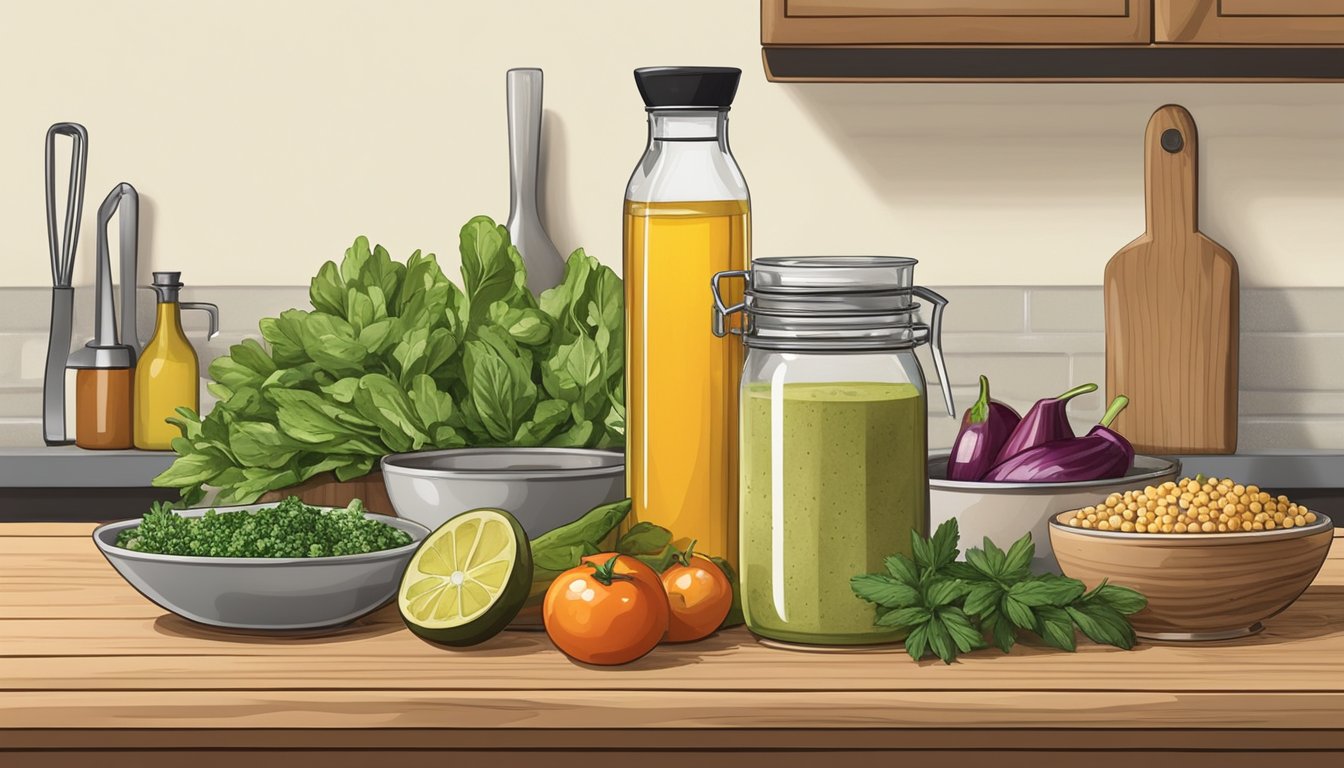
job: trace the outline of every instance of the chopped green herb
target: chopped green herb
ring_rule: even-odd
[[[296,497],[289,497],[275,506],[252,511],[206,512],[202,517],[183,517],[166,503],[156,502],[137,527],[125,530],[118,535],[116,546],[140,552],[173,555],[225,557],[311,558],[358,554],[395,548],[411,543],[411,537],[406,533],[383,523],[365,518],[362,502],[355,500],[346,508],[325,511],[306,505]]]

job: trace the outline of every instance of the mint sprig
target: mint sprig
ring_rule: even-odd
[[[949,665],[959,654],[993,645],[1008,654],[1024,632],[1053,647],[1074,652],[1077,630],[1096,643],[1131,649],[1136,639],[1127,617],[1145,608],[1147,598],[1132,589],[1103,582],[1089,592],[1081,581],[1053,574],[1031,574],[1030,566],[1035,549],[1029,532],[1004,551],[986,537],[981,548],[968,548],[964,562],[958,561],[959,530],[955,518],[943,523],[930,538],[911,532],[911,557],[899,553],[885,560],[886,573],[856,575],[850,585],[857,596],[876,605],[876,626],[907,631],[906,649],[916,661],[932,654]]]

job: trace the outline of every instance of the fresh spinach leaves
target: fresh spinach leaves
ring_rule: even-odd
[[[469,446],[558,446],[618,448],[624,445],[622,284],[619,276],[579,248],[568,258],[563,282],[535,299],[527,290],[525,267],[505,228],[483,215],[468,221],[459,234],[462,288],[447,278],[434,255],[417,251],[403,264],[361,236],[339,262],[324,263],[310,284],[311,309],[292,309],[258,323],[265,346],[250,338],[211,363],[209,389],[220,401],[203,417],[184,407],[171,421],[183,431],[172,445],[179,456],[153,485],[180,488],[184,498],[200,498],[206,486],[218,488],[217,504],[244,503],[328,471],[345,481],[371,472],[380,457],[389,453]]]

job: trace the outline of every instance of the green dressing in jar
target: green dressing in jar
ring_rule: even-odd
[[[832,644],[869,643],[900,640],[901,633],[874,628],[874,607],[855,596],[849,585],[852,575],[882,571],[884,559],[897,551],[909,554],[910,531],[925,532],[927,518],[926,399],[913,384],[850,382],[842,383],[785,383],[781,397],[772,397],[769,384],[753,384],[744,391],[742,414],[741,556],[743,583],[750,586],[743,600],[748,623],[756,634],[787,642]],[[777,445],[772,425],[778,420],[784,425]]]
[[[855,575],[883,571],[886,557],[909,552],[911,533],[926,533],[928,516],[926,383],[913,349],[928,341],[942,382],[948,381],[938,339],[944,298],[911,283],[914,260],[889,257],[766,258],[758,258],[748,272],[719,273],[715,280],[715,333],[740,333],[747,349],[742,381],[740,413],[739,567],[744,618],[752,633],[783,644],[853,646],[900,641],[901,632],[875,626],[876,609],[853,593],[850,583]],[[733,275],[746,279],[744,303],[725,307],[718,282]],[[916,296],[933,304],[931,323],[918,322]],[[729,330],[726,316],[740,311],[746,315],[739,329]],[[946,386],[943,399],[949,414],[956,413]]]

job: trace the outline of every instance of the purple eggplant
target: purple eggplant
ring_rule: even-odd
[[[982,375],[980,379],[980,398],[964,413],[960,429],[949,456],[947,467],[947,479],[957,481],[979,481],[994,464],[999,451],[1022,418],[1012,407],[990,398],[988,378]]]
[[[1074,388],[1054,398],[1047,398],[1037,401],[1021,420],[997,454],[994,465],[1001,464],[1020,453],[1046,443],[1076,437],[1067,418],[1066,407],[1072,398],[1097,390],[1097,384],[1089,383]]]
[[[1135,453],[1133,447],[1126,438],[1109,428],[1110,423],[1128,405],[1128,398],[1120,394],[1111,404],[1102,420],[1085,436],[1049,442],[1024,451],[991,469],[983,479],[988,482],[1047,483],[1080,482],[1123,477],[1133,465]]]

